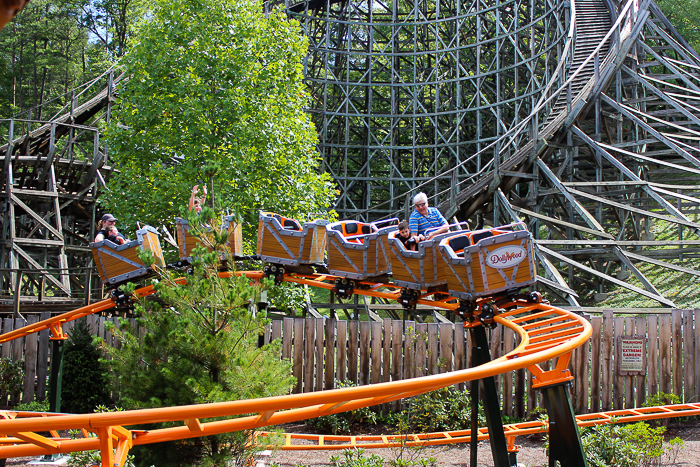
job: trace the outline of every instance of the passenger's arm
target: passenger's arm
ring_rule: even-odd
[[[188,208],[190,211],[194,209],[194,203],[197,192],[198,194],[199,185],[195,185],[192,190],[191,195],[189,199],[188,206]]]
[[[426,239],[429,240],[438,235],[446,232],[449,231],[449,225],[443,225],[443,226],[436,229],[428,233]]]

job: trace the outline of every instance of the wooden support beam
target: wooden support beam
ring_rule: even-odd
[[[571,193],[609,206],[637,213],[645,216],[657,218],[672,223],[680,224],[693,229],[696,230],[700,229],[700,224],[675,217],[659,214],[653,211],[648,211],[640,209],[624,204],[620,203],[585,192],[573,189],[569,189]]]
[[[671,301],[660,295],[655,294],[648,291],[632,285],[584,265],[567,257],[545,247],[541,245],[539,245],[540,250],[544,253],[559,260],[567,263],[600,278],[655,300],[669,307],[675,307],[675,304]]]

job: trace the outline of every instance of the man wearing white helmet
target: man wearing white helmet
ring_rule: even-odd
[[[415,209],[411,214],[409,218],[409,226],[414,239],[418,241],[431,239],[435,236],[448,231],[449,229],[448,223],[444,217],[437,208],[429,207],[426,193],[421,192],[416,195],[413,200]]]

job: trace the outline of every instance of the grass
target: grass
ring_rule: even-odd
[[[661,295],[674,302],[675,306],[683,309],[700,308],[700,277],[640,261],[635,261],[634,264],[638,269],[657,289]],[[594,291],[583,296],[581,302],[601,307],[620,308],[655,308],[665,306],[654,299],[648,298],[631,290],[608,282],[603,290],[609,294],[607,299],[599,303],[593,300]],[[655,235],[656,240],[665,241],[676,240],[678,236],[677,225],[661,221],[656,221],[651,230]],[[687,257],[682,259],[663,259],[662,261],[689,269],[700,270],[700,258],[694,257]],[[639,288],[644,289],[643,285],[633,273],[626,282]],[[671,249],[676,247],[669,245],[661,245],[652,249]],[[685,233],[687,239],[698,240],[698,235]],[[689,231],[684,228],[684,233]]]

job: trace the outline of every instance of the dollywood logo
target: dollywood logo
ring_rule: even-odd
[[[507,268],[515,266],[528,256],[525,249],[519,246],[513,245],[509,245],[497,249],[486,257],[486,264],[493,268]]]

